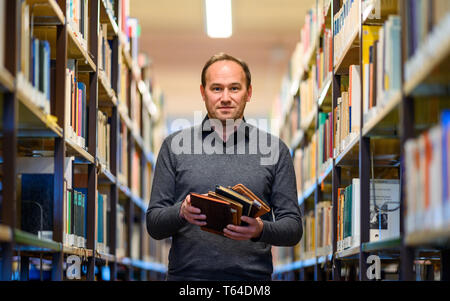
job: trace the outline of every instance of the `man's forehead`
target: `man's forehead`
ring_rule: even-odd
[[[219,78],[232,76],[236,76],[240,77],[240,81],[245,79],[245,73],[242,67],[237,63],[233,61],[228,60],[224,60],[222,61],[218,61],[214,63],[207,69],[206,74],[206,79],[208,80],[212,76],[215,78]]]

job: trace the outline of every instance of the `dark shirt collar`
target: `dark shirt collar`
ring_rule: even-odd
[[[249,136],[249,124],[246,123],[245,117],[243,117],[242,120],[238,126],[234,133],[235,134],[238,132],[244,131],[245,137],[248,138]],[[202,122],[201,127],[201,131],[203,135],[204,138],[205,136],[206,135],[212,133],[214,130],[212,126],[208,124],[205,127],[205,123],[209,120],[209,117],[210,116],[206,115]]]

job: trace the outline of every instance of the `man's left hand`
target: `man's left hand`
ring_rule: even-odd
[[[230,239],[242,241],[260,237],[261,233],[263,229],[263,222],[259,217],[255,219],[246,216],[242,216],[240,220],[249,224],[246,226],[228,225],[224,230],[224,235]]]

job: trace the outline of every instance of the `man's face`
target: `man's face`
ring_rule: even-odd
[[[219,119],[224,123],[227,119],[231,119],[235,120],[243,117],[244,110],[247,102],[249,102],[252,94],[252,89],[251,85],[247,90],[245,73],[240,65],[233,61],[224,60],[213,63],[207,70],[205,78],[206,78],[206,87],[200,86],[201,93],[207,109],[209,118],[214,119]]]

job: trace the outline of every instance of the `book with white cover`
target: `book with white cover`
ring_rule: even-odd
[[[370,241],[376,241],[399,237],[400,235],[400,185],[399,180],[388,180],[377,179],[371,180],[370,191],[370,220],[369,218],[370,226]]]

